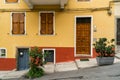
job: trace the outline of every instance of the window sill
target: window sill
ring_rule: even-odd
[[[13,36],[26,36],[28,34],[10,34]]]
[[[5,57],[1,57],[0,55],[0,58],[7,58]]]
[[[55,34],[37,34],[35,35],[44,36],[54,36],[58,34],[53,33]]]

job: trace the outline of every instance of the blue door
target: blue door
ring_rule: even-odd
[[[29,49],[27,48],[19,48],[18,51],[18,70],[24,70],[29,68],[29,53],[28,55]]]

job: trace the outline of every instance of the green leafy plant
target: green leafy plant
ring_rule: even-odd
[[[1,56],[5,56],[5,53],[4,53],[2,54],[1,55]]]
[[[107,38],[99,38],[99,40],[94,43],[93,46],[95,47],[95,51],[96,51],[98,57],[113,57],[115,55],[115,51],[114,48],[115,48],[114,41],[116,40],[112,39],[109,41],[108,42]]]
[[[46,63],[47,62],[43,61],[43,58],[47,57],[49,54],[48,52],[44,53],[43,54],[42,50],[37,47],[35,47],[33,48],[29,51],[30,61],[30,69],[27,74],[26,77],[30,78],[34,78],[43,76],[44,74],[44,70],[39,66],[44,66],[42,65]]]

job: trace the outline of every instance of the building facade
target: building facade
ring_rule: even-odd
[[[115,9],[114,5],[114,1],[108,0],[50,0],[52,1],[46,0],[0,0],[0,25],[1,29],[0,32],[1,36],[0,41],[0,70],[11,70],[17,68],[20,70],[28,68],[29,59],[28,52],[31,47],[37,46],[43,50],[43,52],[48,51],[52,53],[48,60],[48,62],[55,64],[59,62],[61,62],[74,61],[75,59],[86,58],[91,58],[95,57],[95,52],[93,46],[94,41],[101,37],[106,37],[110,39],[112,38],[116,38],[116,33],[115,18],[114,13]]]

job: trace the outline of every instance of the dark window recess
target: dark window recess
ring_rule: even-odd
[[[87,18],[84,17],[82,18],[77,18],[76,24],[77,23],[91,23],[91,18],[89,17],[85,17]]]
[[[46,63],[47,62],[54,62],[54,50],[44,50],[45,54],[47,52],[48,53],[50,54],[45,58]]]
[[[120,45],[120,18],[118,18],[117,21],[117,45]]]

